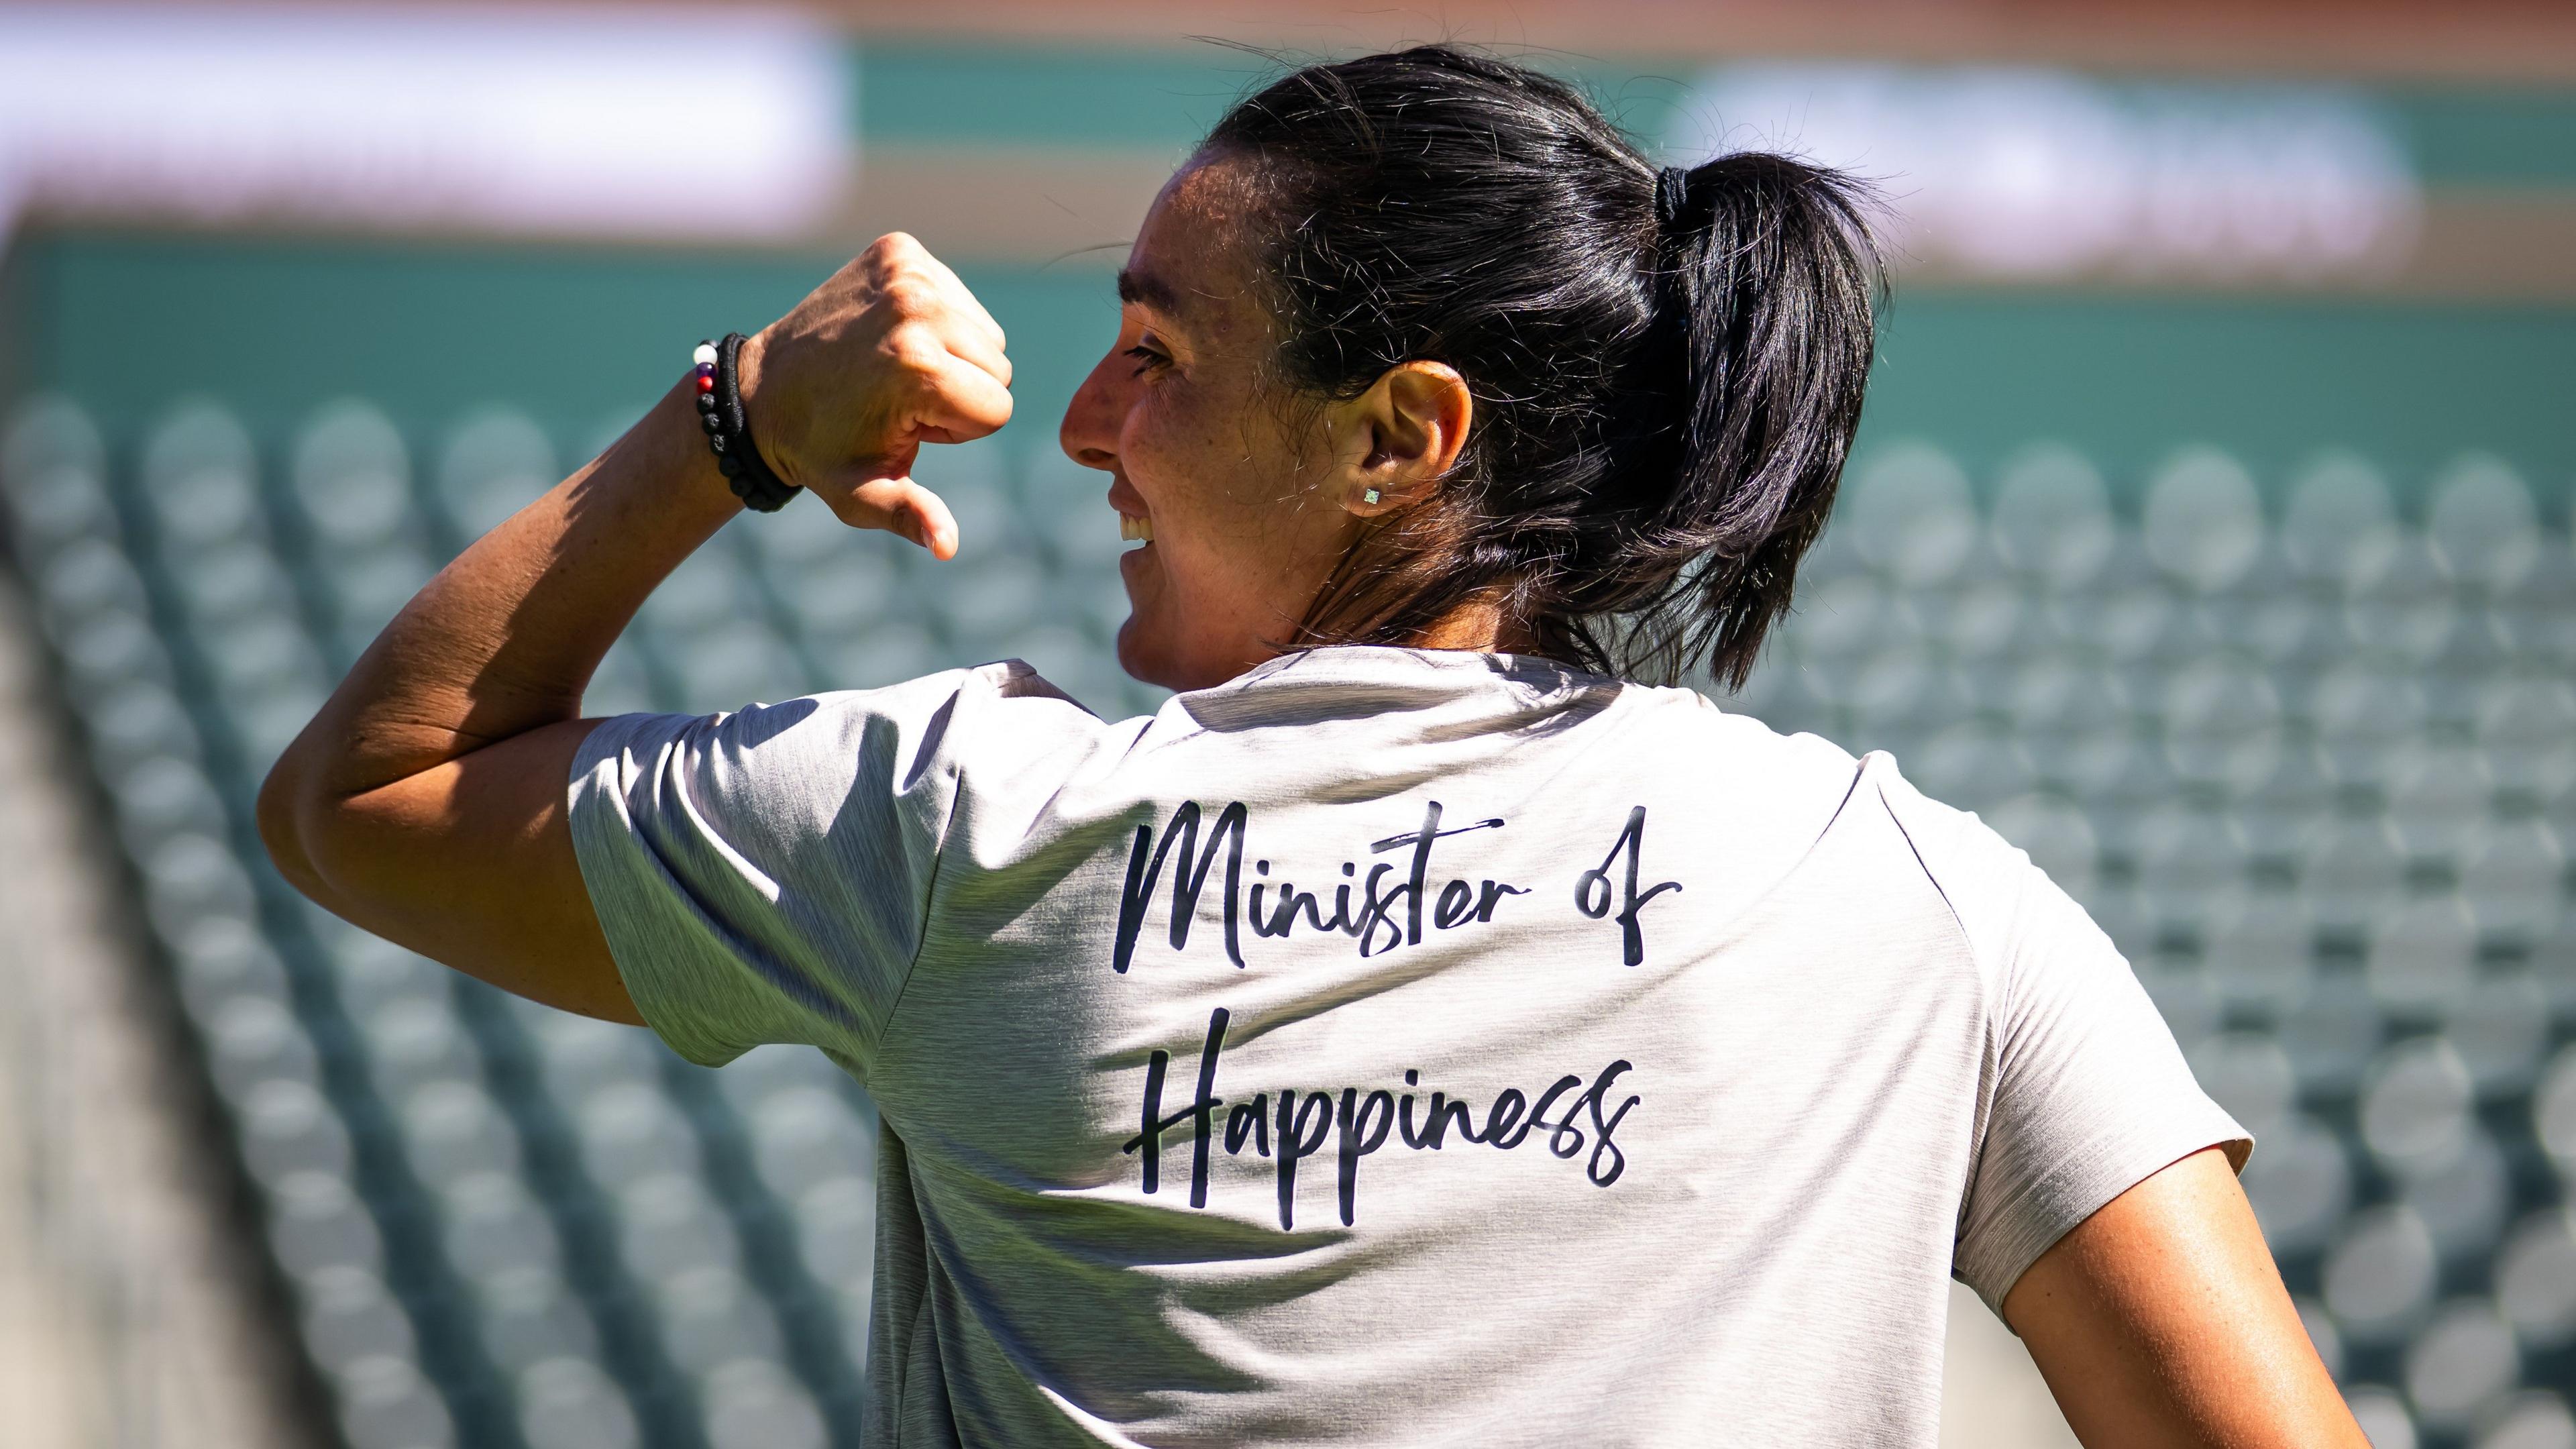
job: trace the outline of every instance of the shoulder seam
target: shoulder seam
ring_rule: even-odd
[[[1986,963],[1981,958],[1974,935],[1970,932],[1950,891],[1923,855],[1914,834],[1887,796],[1883,785],[1873,781],[1873,790],[1883,810],[1906,844],[1920,871],[1942,900],[1963,945],[1982,970]],[[1871,762],[1883,753],[1874,751],[1863,759],[1862,774],[1866,775],[1872,767]]]
[[[1927,881],[1942,900],[1961,945],[1981,982],[1989,981],[1988,968],[1950,890],[1924,858],[1914,834],[1886,794],[1883,783],[1873,782],[1875,795]],[[1954,1277],[1960,1268],[1959,1248],[1966,1226],[1969,1198],[1982,1170],[1992,1113],[1991,1088],[1981,1084],[1967,1167],[1962,1179],[1951,1257]],[[1999,1081],[2001,1044],[1996,1037],[2003,1007],[2000,996],[2007,986],[1998,972],[1989,986],[1981,986],[1984,1049],[1988,1057],[1981,1071],[1981,1081]],[[1999,1297],[1990,1304],[2000,1314]]]
[[[928,943],[932,924],[932,903],[936,900],[947,861],[947,843],[964,796],[962,769],[949,771],[952,794],[934,841],[929,882],[922,901],[920,927],[893,1000],[889,1003],[870,1047],[872,1061],[892,1031]],[[966,670],[969,677],[981,677],[978,670]]]
[[[1737,920],[1746,918],[1787,887],[1788,882],[1813,858],[1826,839],[1846,815],[1859,791],[1866,769],[1865,761],[1854,770],[1845,792],[1803,849],[1771,880],[1744,902],[1737,913]]]

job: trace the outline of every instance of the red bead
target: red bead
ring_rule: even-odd
[[[715,379],[710,375],[701,375],[698,379],[698,391],[702,393],[712,393],[715,388]]]

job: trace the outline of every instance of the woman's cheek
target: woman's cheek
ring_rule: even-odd
[[[1156,392],[1149,391],[1130,414],[1130,424],[1122,441],[1122,455],[1130,481],[1142,491],[1160,523],[1173,483],[1185,477],[1168,406]]]

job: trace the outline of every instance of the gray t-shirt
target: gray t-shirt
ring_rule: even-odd
[[[1995,1305],[2038,1254],[2105,1202],[2182,1155],[2250,1137],[2202,1093],[2123,958],[2067,895],[1974,817],[1922,798],[1886,758],[1774,732],[1688,691],[1631,685],[1524,658],[1342,646],[1285,657],[1138,719],[1103,723],[1016,661],[709,717],[624,715],[593,733],[572,770],[571,820],[583,876],[642,1015],[685,1058],[714,1065],[764,1042],[817,1045],[867,1085],[882,1113],[878,1266],[870,1351],[871,1445],[1924,1445],[1935,1443],[1947,1285],[1954,1274]]]

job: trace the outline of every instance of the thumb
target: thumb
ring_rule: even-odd
[[[935,493],[906,476],[868,478],[838,486],[825,485],[816,490],[841,520],[854,527],[892,531],[918,544],[943,561],[954,557],[958,547],[958,528],[950,509]]]

